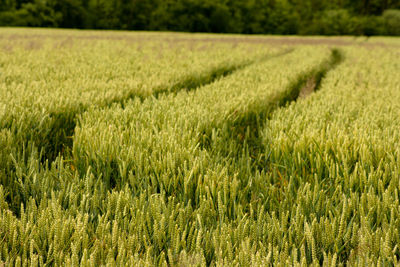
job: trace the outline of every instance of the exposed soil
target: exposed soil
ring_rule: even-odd
[[[314,92],[315,88],[316,88],[317,84],[315,77],[314,76],[310,78],[309,78],[304,86],[300,89],[299,98],[305,98],[307,97]]]

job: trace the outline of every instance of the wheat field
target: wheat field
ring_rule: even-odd
[[[400,38],[247,36],[173,33],[59,30],[0,28],[0,266],[348,266],[398,266],[400,261]]]

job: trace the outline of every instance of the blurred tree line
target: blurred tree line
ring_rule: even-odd
[[[400,35],[400,0],[394,0],[0,0],[0,26],[25,26],[100,29],[149,30],[159,30],[199,32],[254,33],[283,34],[304,34],[311,35],[315,34],[330,35]]]

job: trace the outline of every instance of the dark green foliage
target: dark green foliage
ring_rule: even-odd
[[[386,34],[391,35],[400,35],[400,10],[386,10],[383,14],[383,16],[384,26],[387,32],[386,33]]]
[[[355,19],[357,33],[355,34],[364,34],[365,36],[380,35],[384,35],[386,34],[382,16],[364,16],[366,17],[361,17],[356,20]]]
[[[326,10],[322,12],[315,22],[315,25],[317,25],[316,33],[320,33],[326,35],[343,35],[347,34],[347,35],[355,33],[355,19],[349,14],[348,10],[342,9],[336,10]]]
[[[0,0],[0,26],[23,26],[108,29],[143,30],[161,30],[195,32],[279,34],[357,35],[399,35],[399,12],[400,4],[395,1],[388,0],[354,1],[274,0],[153,0],[7,0]]]

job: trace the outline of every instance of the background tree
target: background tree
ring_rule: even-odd
[[[396,0],[0,0],[0,25],[7,26],[29,26],[75,28],[114,29],[137,30],[161,30],[195,32],[217,32],[257,34],[318,34],[335,35],[340,34],[363,35],[400,35],[399,17],[400,1]]]

